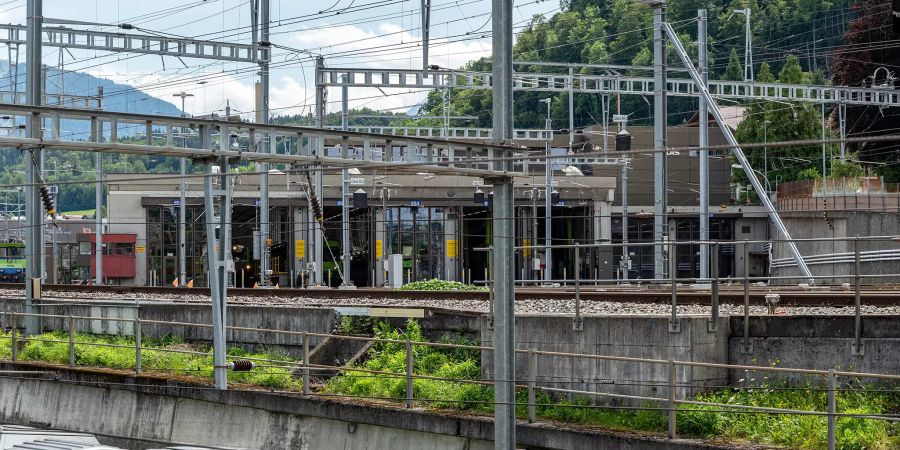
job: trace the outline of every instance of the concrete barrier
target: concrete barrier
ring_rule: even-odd
[[[490,418],[444,412],[405,409],[395,406],[256,391],[218,391],[205,386],[188,385],[152,377],[135,377],[84,369],[58,369],[56,380],[0,377],[0,422],[88,432],[97,435],[101,442],[137,448],[159,448],[160,444],[209,446],[219,448],[346,450],[366,449],[373,450],[492,450],[493,427]],[[681,439],[671,441],[663,437],[597,430],[582,426],[567,427],[558,423],[530,424],[519,422],[517,429],[519,448],[547,450],[612,448],[629,450],[698,449],[735,448],[726,445]],[[0,364],[1,369],[44,369],[41,364]]]

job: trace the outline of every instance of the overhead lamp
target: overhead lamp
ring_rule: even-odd
[[[561,198],[560,193],[555,187],[551,192],[551,204],[555,204],[559,203]]]
[[[368,207],[368,195],[364,189],[361,188],[353,192],[352,200],[354,209],[360,209]]]
[[[362,174],[360,170],[357,168],[349,168],[348,170],[348,174],[353,175],[360,175]]]
[[[485,196],[483,191],[479,189],[476,189],[474,196],[473,201],[475,204],[484,205],[485,201]]]

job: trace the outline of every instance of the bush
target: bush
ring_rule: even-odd
[[[415,290],[428,291],[483,291],[487,289],[479,286],[453,281],[434,279],[426,281],[418,281],[405,284],[401,286],[398,290],[409,291]]]

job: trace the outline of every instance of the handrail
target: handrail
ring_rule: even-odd
[[[876,420],[899,421],[900,417],[884,415],[837,413],[835,402],[829,400],[829,411],[797,410],[680,399],[675,398],[676,389],[684,386],[677,383],[675,368],[679,366],[810,375],[827,377],[829,399],[837,389],[835,377],[866,378],[900,381],[900,375],[860,372],[730,364],[590,354],[529,349],[516,349],[517,353],[529,354],[528,384],[518,386],[529,390],[529,418],[533,420],[535,404],[533,392],[537,390],[548,392],[666,403],[666,407],[659,409],[670,414],[695,412],[690,409],[677,409],[678,404],[721,408],[726,411],[739,410],[750,413],[809,415],[833,417],[852,417]],[[657,386],[667,386],[671,394],[666,398],[561,388],[537,385],[536,360],[538,356],[581,358],[595,360],[662,365],[669,365],[671,376],[667,384],[657,384]],[[98,342],[75,342],[75,321],[108,321],[132,323],[138,331],[141,325],[153,324],[203,328],[210,328],[209,324],[133,318],[10,312],[0,312],[0,317],[8,316],[10,323],[13,362],[17,360],[17,348],[19,341],[69,343],[69,366],[76,366],[75,347],[79,345],[135,349],[135,372],[140,374],[140,349],[153,351],[208,356],[208,352],[166,348],[148,348],[142,346],[139,332],[135,333],[135,346]],[[229,357],[229,359],[246,359],[266,364],[259,367],[302,369],[304,377],[303,392],[311,395],[308,377],[309,371],[350,372],[407,379],[407,406],[411,407],[414,399],[412,379],[418,379],[493,386],[497,379],[456,379],[415,373],[411,357],[407,357],[406,372],[389,372],[345,365],[337,366],[309,363],[309,337],[320,337],[406,345],[408,355],[412,355],[412,346],[489,351],[493,351],[493,347],[474,345],[426,342],[359,336],[354,336],[287,330],[231,326],[230,331],[260,332],[304,337],[304,357],[297,361],[290,361],[248,357]],[[18,336],[17,317],[39,317],[67,319],[69,340]],[[833,421],[829,420],[828,427],[833,427]],[[709,412],[708,408],[696,412]]]

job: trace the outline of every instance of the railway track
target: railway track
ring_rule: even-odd
[[[229,297],[257,298],[289,305],[292,298],[335,300],[343,299],[440,300],[451,300],[484,301],[489,299],[489,291],[402,291],[378,288],[361,288],[350,290],[326,289],[264,289],[230,288]],[[750,290],[750,303],[756,305],[765,304],[765,295],[773,292],[780,294],[780,304],[794,306],[848,306],[854,303],[854,291],[838,288],[805,290],[790,286],[753,286]],[[60,297],[66,293],[106,295],[121,297],[135,297],[152,301],[154,297],[176,299],[181,296],[209,296],[208,288],[188,288],[130,286],[44,285],[44,290]],[[669,287],[658,288],[581,286],[581,300],[586,301],[619,302],[661,304],[671,302],[671,291]],[[900,306],[900,286],[868,286],[859,293],[863,304],[874,306]],[[570,286],[555,288],[516,288],[516,300],[572,300],[576,290]],[[677,293],[678,304],[710,304],[711,296],[709,289],[699,289],[688,286],[679,286]],[[743,304],[743,288],[739,285],[722,285],[719,290],[719,301],[723,304]],[[23,290],[22,284],[0,283],[0,289]]]

